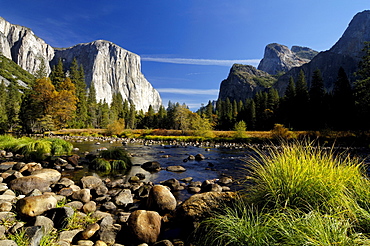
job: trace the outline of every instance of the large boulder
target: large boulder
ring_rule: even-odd
[[[160,233],[161,223],[161,216],[157,212],[153,211],[139,210],[135,210],[130,216],[127,222],[130,232],[131,230],[132,235],[138,242],[151,244],[156,242]]]
[[[31,176],[38,177],[43,179],[49,182],[51,183],[49,184],[54,184],[58,182],[59,181],[61,177],[61,173],[58,171],[54,169],[45,169],[47,168],[43,169],[37,170],[31,173]]]
[[[181,204],[176,211],[176,217],[184,226],[188,226],[190,228],[197,225],[198,222],[207,217],[214,211],[219,208],[222,204],[226,204],[232,202],[236,197],[236,192],[205,192],[207,193],[196,194],[192,196]]]
[[[34,217],[40,215],[46,211],[56,207],[57,203],[57,199],[51,195],[47,194],[44,195],[27,197],[26,197],[17,201],[16,205],[16,209],[21,216]]]
[[[35,176],[25,176],[12,180],[10,183],[10,188],[14,191],[16,191],[22,194],[27,194],[31,192],[32,190],[37,189],[41,191],[41,192],[45,192],[50,191],[50,182],[42,178]]]
[[[160,214],[163,213],[169,212],[175,210],[177,203],[176,199],[169,189],[166,187],[162,185],[157,185],[153,186],[149,193],[149,195],[147,201],[147,206],[149,210],[151,210],[159,212]]]

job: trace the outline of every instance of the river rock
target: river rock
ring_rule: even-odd
[[[81,179],[82,187],[82,188],[87,189],[95,189],[102,185],[104,185],[103,184],[102,180],[98,177],[92,176],[86,176]]]
[[[0,205],[0,212],[10,212],[12,209],[12,204],[11,202],[3,201],[5,202],[1,202]]]
[[[0,246],[17,246],[17,243],[15,241],[11,240],[0,240]]]
[[[162,185],[156,185],[154,186],[153,186],[149,193],[149,195],[147,201],[147,206],[149,210],[151,210],[159,212],[160,214],[169,212],[175,210],[177,203],[176,199],[169,189],[166,187]]]
[[[141,169],[142,168],[147,171],[152,172],[157,172],[161,170],[161,167],[159,162],[155,161],[149,161],[151,162],[147,162],[141,165]]]
[[[98,238],[109,245],[110,245],[114,244],[118,233],[119,233],[121,229],[121,225],[117,224],[113,224],[113,218],[112,216],[108,216],[104,218],[103,218],[100,224],[100,228],[97,232],[98,236]]]
[[[54,185],[55,189],[60,190],[60,189],[67,188],[75,184],[73,180],[72,180],[68,178],[64,177],[62,178]]]
[[[115,204],[117,204],[119,206],[125,206],[129,204],[133,203],[133,196],[131,192],[131,190],[127,189],[123,189],[114,199]]]
[[[170,166],[166,168],[167,171],[176,172],[183,172],[187,170],[182,166],[176,165],[178,166]]]
[[[97,240],[94,245],[95,246],[107,246],[107,245],[104,241],[98,240]],[[118,246],[120,245],[114,244],[114,246]]]
[[[72,198],[76,200],[78,200],[84,203],[86,203],[90,201],[91,197],[90,190],[88,189],[82,189],[78,191],[76,191],[72,194]]]
[[[174,244],[169,240],[161,240],[161,241],[154,243],[153,246],[174,246]]]
[[[29,245],[32,246],[39,246],[42,238],[45,234],[44,229],[43,231],[42,226],[28,226],[30,227],[25,227],[23,228],[25,232],[26,237],[30,238],[29,239]]]
[[[195,161],[196,160],[200,161],[205,159],[204,155],[199,153],[199,155],[198,153],[195,157]]]
[[[220,207],[221,204],[229,203],[233,201],[236,197],[236,192],[205,192],[207,193],[196,194],[192,196],[184,202],[180,204],[176,211],[176,218],[183,223],[184,227],[189,226],[188,229],[195,226],[197,222],[206,217],[210,215],[211,212]]]
[[[113,202],[109,201],[104,203],[101,205],[101,209],[102,207],[103,209],[108,211],[115,210],[117,208],[115,204]]]
[[[37,170],[31,173],[31,176],[38,177],[43,179],[47,181],[51,184],[54,184],[58,182],[61,177],[61,173],[58,171],[54,169],[50,169],[44,168],[46,169]]]
[[[65,204],[65,206],[70,207],[76,210],[81,210],[83,208],[84,204],[80,201],[71,201],[73,202],[69,202]]]
[[[65,245],[65,243],[63,244],[63,241],[69,243],[68,245],[71,245],[73,240],[78,233],[84,230],[80,229],[73,229],[75,230],[63,231],[59,234],[58,242],[56,243],[58,244]]]
[[[227,185],[232,183],[233,182],[232,178],[228,177],[222,177],[222,179],[221,177],[219,181],[218,179],[218,183],[221,185]]]
[[[177,191],[185,189],[181,186],[180,182],[176,179],[173,178],[165,181],[159,182],[163,185],[168,186],[171,190],[172,191]]]
[[[95,223],[87,225],[85,229],[80,234],[80,238],[84,240],[91,238],[100,228],[99,224]]]
[[[47,195],[34,196],[30,197],[26,197],[17,201],[16,205],[16,209],[21,216],[36,217],[34,216],[40,215],[46,211],[56,207],[57,201],[58,200],[51,195],[45,194]]]
[[[72,164],[74,166],[78,166],[78,161],[80,158],[80,156],[75,154],[74,155],[67,157],[67,159],[68,163]]]
[[[44,229],[45,233],[49,233],[54,227],[54,223],[50,218],[43,216],[36,216],[35,219],[32,224],[34,225],[32,226],[42,226]]]
[[[151,244],[156,242],[160,233],[161,223],[161,216],[157,212],[153,211],[139,210],[135,210],[137,211],[132,212],[127,222],[129,229],[131,232],[133,237],[139,242]]]
[[[96,203],[93,201],[88,201],[90,202],[85,203],[82,208],[82,211],[87,214],[90,213],[95,212],[97,208]]]

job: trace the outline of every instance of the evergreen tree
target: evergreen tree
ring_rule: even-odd
[[[247,99],[246,102],[246,111],[245,115],[246,115],[245,121],[247,125],[250,130],[255,130],[256,124],[256,110],[255,101],[252,99]]]
[[[325,109],[326,105],[324,104],[325,94],[323,79],[321,73],[322,72],[318,69],[313,73],[311,86],[309,92],[309,99],[310,97],[309,105],[309,109],[310,115],[309,119],[310,125],[309,127],[313,130],[318,130],[323,127],[325,126],[326,119],[326,115],[327,113]]]
[[[88,98],[87,97],[88,122],[88,126],[94,127],[94,128],[98,127],[97,114],[97,109],[96,92],[95,87],[93,83],[92,83],[89,89]]]
[[[8,116],[7,118],[6,110],[7,94],[6,87],[4,81],[1,81],[0,86],[0,132],[3,132],[7,130]]]
[[[338,76],[334,86],[333,92],[332,103],[332,113],[331,117],[333,120],[331,123],[336,129],[341,130],[350,130],[354,124],[353,125],[354,120],[355,104],[354,100],[353,91],[346,73],[341,66],[338,72]]]
[[[213,118],[213,105],[211,101],[209,100],[208,104],[206,105],[205,116],[207,119],[212,120]]]
[[[42,58],[40,58],[40,64],[38,69],[35,73],[35,78],[38,79],[39,79],[47,77],[47,70],[44,59]]]
[[[124,119],[123,100],[122,96],[120,92],[115,92],[112,97],[112,101],[110,107],[110,115],[109,117],[111,122],[113,122],[119,119]]]
[[[109,111],[110,111],[108,103],[107,103],[104,98],[103,102],[101,99],[97,105],[97,116],[96,114],[97,122],[97,127],[100,128],[106,128],[110,122],[109,115]]]
[[[73,127],[82,128],[83,128],[87,127],[88,123],[88,108],[87,103],[86,86],[84,72],[83,67],[78,65],[76,58],[74,58],[71,64],[70,71],[70,78],[74,84],[76,88],[76,95],[78,99],[76,111],[76,116],[74,122],[72,122]]]
[[[8,121],[7,122],[8,127],[9,131],[13,131],[18,125],[19,127],[19,117],[21,102],[21,94],[18,89],[16,83],[17,82],[11,81],[7,88],[8,94],[6,104],[6,112]]]
[[[131,102],[130,107],[126,123],[126,128],[133,129],[135,129],[136,123],[136,109],[134,104],[132,103]]]
[[[157,116],[158,128],[164,129],[165,127],[166,129],[167,116],[167,112],[164,107],[165,106],[161,105],[158,111]]]
[[[290,128],[296,125],[295,122],[296,121],[294,112],[298,110],[296,102],[296,94],[295,83],[293,77],[290,77],[288,86],[287,87],[285,91],[284,97],[281,98],[281,106],[279,112],[280,119],[281,119],[284,124]]]
[[[308,126],[307,122],[308,120],[308,116],[307,111],[308,113],[309,94],[308,92],[306,79],[303,70],[301,70],[298,76],[296,83],[295,92],[296,90],[296,98],[295,102],[297,107],[296,111],[294,112],[295,116],[295,127],[302,130],[307,128]]]
[[[60,90],[60,86],[64,81],[66,77],[64,70],[63,63],[61,59],[59,59],[57,64],[56,66],[54,65],[51,72],[50,77],[50,78],[52,82],[55,87],[55,88],[58,92]]]

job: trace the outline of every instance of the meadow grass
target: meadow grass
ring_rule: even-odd
[[[361,162],[355,158],[351,158],[347,153],[334,153],[333,148],[324,148],[317,146],[312,142],[282,142],[281,145],[272,147],[269,151],[256,150],[256,153],[247,164],[249,175],[247,179],[248,183],[242,191],[243,197],[238,198],[236,202],[237,206],[230,206],[215,212],[212,216],[202,222],[196,232],[196,245],[357,245],[370,245],[370,240],[368,236],[370,232],[370,182],[365,173],[365,168]]]

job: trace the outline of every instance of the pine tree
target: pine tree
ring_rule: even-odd
[[[61,59],[59,59],[57,65],[55,66],[53,66],[50,76],[50,78],[52,82],[55,87],[55,88],[58,92],[60,90],[60,86],[64,81],[66,77],[64,70],[63,63]]]
[[[74,58],[71,64],[70,69],[70,78],[74,84],[76,88],[76,95],[78,99],[76,111],[76,115],[75,119],[72,123],[73,127],[82,128],[83,128],[87,127],[88,123],[88,115],[86,90],[86,86],[84,72],[83,67],[78,65],[76,58]]]
[[[325,106],[327,105],[324,105],[325,94],[323,78],[322,79],[321,71],[318,69],[313,72],[311,87],[309,91],[309,96],[310,100],[309,103],[309,107],[310,117],[309,115],[310,128],[313,130],[317,130],[325,126],[326,119],[325,114],[328,112],[325,112]]]
[[[40,58],[40,64],[38,69],[35,73],[36,80],[37,79],[39,79],[47,77],[47,71],[44,59],[42,58]]]
[[[129,119],[126,122],[126,128],[133,129],[135,129],[136,121],[136,109],[134,104],[132,103],[131,102],[130,107],[127,119]]]
[[[17,82],[11,81],[7,88],[8,94],[6,104],[6,112],[8,121],[7,122],[8,127],[9,131],[13,131],[18,125],[19,127],[19,116],[21,103],[22,97],[21,99],[21,94],[18,89],[16,83]]]
[[[351,88],[350,82],[343,68],[344,67],[340,67],[337,79],[334,85],[332,100],[332,113],[331,117],[333,120],[331,123],[336,129],[341,130],[350,130],[354,124],[353,125],[354,119],[355,105],[352,87]]]
[[[295,123],[296,121],[295,113],[299,110],[297,106],[296,100],[297,100],[296,96],[296,92],[295,83],[293,77],[290,77],[288,86],[287,87],[284,96],[281,100],[281,105],[280,112],[281,118],[284,123],[284,125],[288,126],[290,128],[297,125]]]
[[[256,124],[256,110],[255,101],[252,99],[247,99],[246,102],[246,117],[245,121],[247,125],[250,130],[255,130]]]
[[[6,87],[4,81],[1,81],[0,86],[0,132],[3,132],[7,130],[8,117],[7,116],[6,110],[7,94]]]
[[[88,126],[94,127],[94,128],[98,127],[97,114],[97,109],[96,92],[95,87],[93,83],[92,83],[89,89],[88,97],[87,100]]]
[[[308,125],[307,123],[308,121],[308,112],[309,94],[308,92],[306,79],[303,70],[301,70],[298,76],[298,78],[296,82],[296,98],[295,102],[297,107],[296,111],[294,112],[295,116],[296,127],[299,129],[307,129]]]

